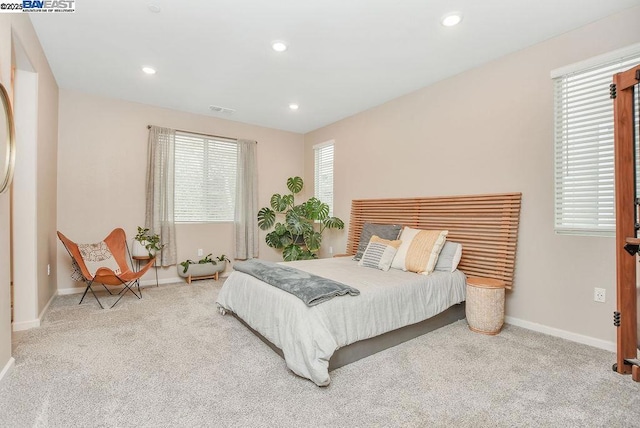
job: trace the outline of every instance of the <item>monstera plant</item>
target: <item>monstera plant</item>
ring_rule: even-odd
[[[265,239],[268,246],[274,248],[282,250],[284,261],[311,259],[317,258],[317,253],[321,246],[323,231],[328,228],[333,229],[344,229],[344,223],[341,219],[329,216],[329,206],[314,197],[296,206],[295,195],[301,192],[303,188],[303,182],[302,177],[289,177],[286,184],[291,194],[273,194],[270,200],[270,207],[261,208],[258,213],[258,226],[263,230],[274,229],[267,234]]]

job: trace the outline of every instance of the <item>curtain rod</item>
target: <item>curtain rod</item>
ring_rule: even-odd
[[[185,133],[199,135],[209,137],[220,138],[237,141],[239,139],[235,137],[230,137],[211,134],[202,133],[190,131],[175,129],[175,131]],[[151,125],[147,125],[147,129],[151,129]]]

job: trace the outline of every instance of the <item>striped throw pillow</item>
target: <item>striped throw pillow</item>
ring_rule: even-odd
[[[440,252],[446,241],[448,230],[422,230],[405,227],[402,232],[400,239],[402,243],[394,260],[391,267],[426,275],[430,274],[434,269]]]
[[[364,267],[374,268],[385,271],[388,271],[397,251],[401,244],[401,240],[386,240],[374,235],[371,238],[358,264]]]

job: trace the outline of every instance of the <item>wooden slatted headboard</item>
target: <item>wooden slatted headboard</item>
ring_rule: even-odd
[[[382,224],[396,224],[421,229],[450,230],[446,240],[458,242],[463,245],[463,253],[459,267],[466,275],[498,279],[504,281],[508,289],[512,287],[521,201],[521,193],[498,194],[442,197],[402,198],[392,199],[369,199],[353,200],[352,204],[347,249],[348,254],[356,254],[362,227],[365,222]]]

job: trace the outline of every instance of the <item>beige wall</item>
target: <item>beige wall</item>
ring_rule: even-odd
[[[54,266],[56,255],[52,244],[55,238],[56,212],[56,163],[58,124],[58,88],[54,78],[30,21],[26,15],[14,14],[1,14],[0,19],[0,80],[13,95],[11,76],[12,58],[12,38],[19,39],[38,77],[37,112],[37,129],[38,129],[36,154],[38,170],[33,172],[36,176],[37,188],[35,199],[38,210],[36,226],[35,255],[36,253],[37,284],[32,284],[35,288],[35,313],[40,313],[53,295],[57,287],[55,275],[47,276],[46,267],[49,262]],[[10,202],[9,193],[0,194],[0,372],[11,357],[10,273],[11,260],[10,251]],[[20,149],[20,140],[17,144],[18,154]],[[19,216],[23,214],[18,212],[13,214]]]
[[[258,140],[259,203],[266,206],[272,193],[286,191],[285,181],[290,175],[303,175],[304,142],[302,135],[219,119],[95,96],[62,89],[60,93],[60,124],[58,163],[58,229],[77,242],[93,242],[105,237],[114,227],[123,227],[130,238],[135,234],[137,226],[143,226],[145,210],[145,188],[148,124],[198,132]],[[177,230],[178,260],[198,259],[197,249],[202,248],[204,253],[225,254],[232,257],[234,253],[233,223],[212,224],[178,224]],[[58,247],[58,289],[81,286],[69,278],[70,259],[60,243]],[[260,257],[277,261],[281,256],[264,244],[264,233],[260,232]],[[168,279],[177,277],[176,267],[159,270],[160,279]],[[153,273],[147,273],[145,280],[153,279]]]
[[[507,316],[607,342],[616,340],[611,318],[615,305],[615,259],[613,238],[582,237],[555,235],[553,227],[553,107],[551,70],[640,41],[640,6],[443,81],[305,135],[307,181],[313,178],[313,145],[331,139],[335,139],[335,214],[348,221],[351,199],[358,198],[426,196],[521,191],[523,198],[514,290],[508,294]],[[603,304],[592,301],[594,286],[607,289],[607,302]],[[346,237],[344,233],[333,240],[334,252],[344,251]]]

